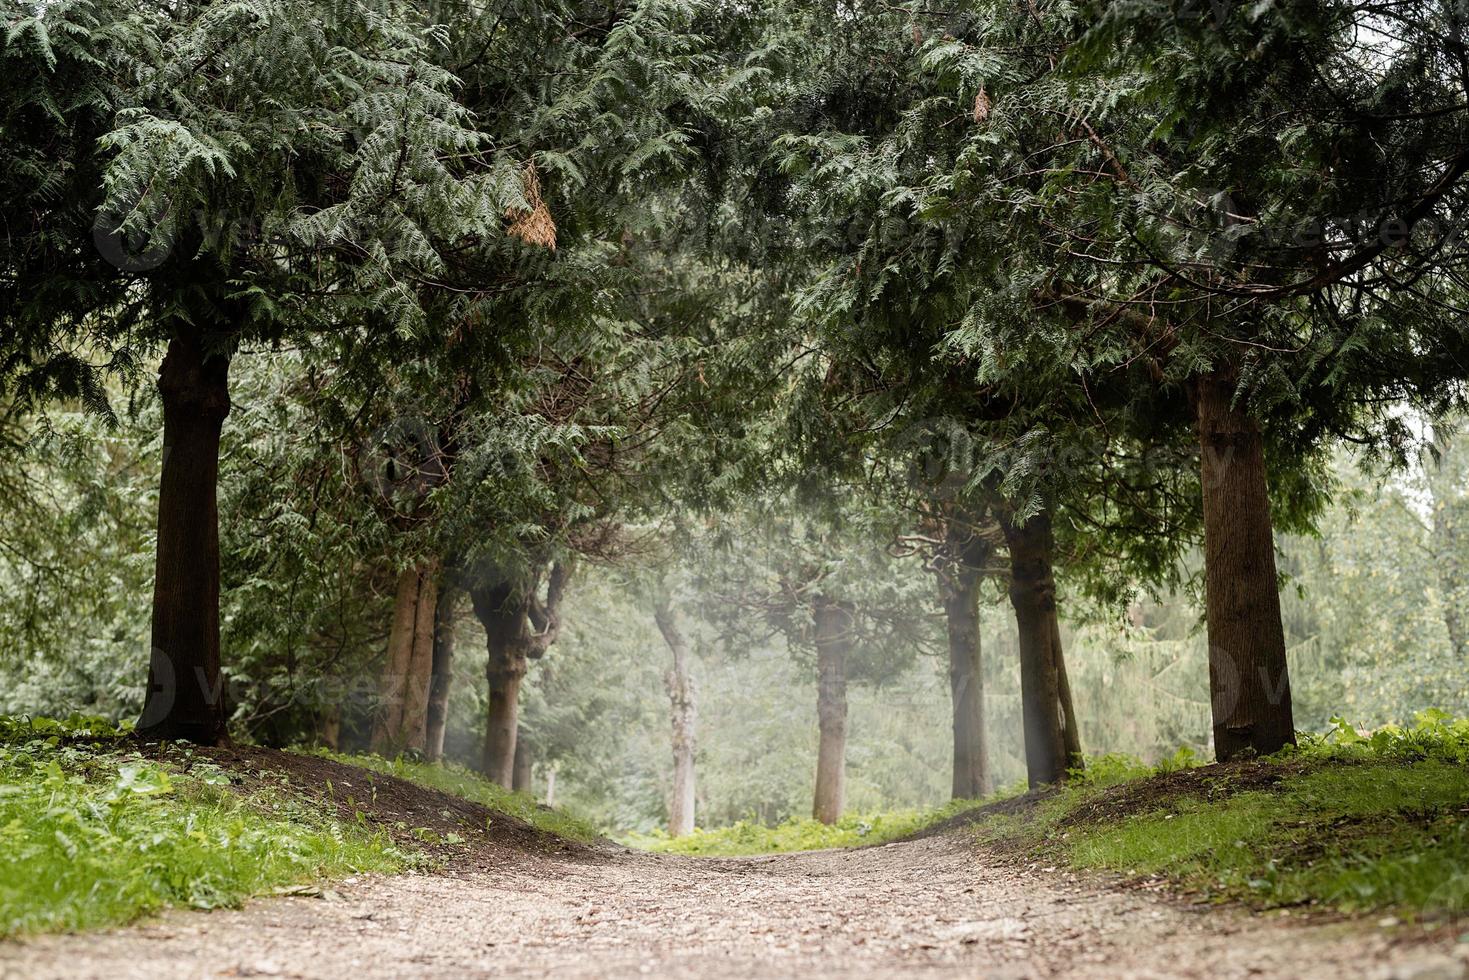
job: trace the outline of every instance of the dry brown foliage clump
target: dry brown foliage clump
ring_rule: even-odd
[[[509,223],[507,233],[529,244],[540,246],[554,251],[556,247],[556,226],[550,211],[542,198],[538,176],[534,164],[528,164],[523,175],[526,201],[530,206],[529,210],[514,208],[507,210],[506,218]]]

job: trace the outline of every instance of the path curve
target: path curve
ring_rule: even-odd
[[[566,857],[510,853],[464,873],[357,879],[337,886],[323,898],[278,898],[214,913],[172,912],[148,924],[101,934],[0,943],[0,978],[126,978],[268,976],[323,978],[502,977],[818,977],[1159,978],[1363,978],[1367,980],[1461,980],[1469,976],[1469,945],[1426,937],[1414,927],[1383,928],[1373,923],[1323,925],[1221,910],[1193,911],[1175,902],[1052,869],[997,862],[962,836],[950,834],[881,847],[743,859],[705,860],[624,852]]]

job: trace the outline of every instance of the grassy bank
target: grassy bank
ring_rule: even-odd
[[[0,719],[0,911],[0,937],[119,924],[168,906],[207,908],[236,904],[250,896],[362,871],[394,872],[413,860],[385,834],[329,818],[284,787],[241,794],[230,788],[230,775],[214,764],[182,756],[177,762],[142,757],[105,722],[78,718],[65,722]]]
[[[572,814],[540,804],[529,794],[510,791],[465,768],[451,764],[433,764],[402,757],[391,760],[371,755],[351,755],[313,749],[309,754],[403,779],[415,784],[471,801],[515,817],[542,831],[572,840],[587,843],[597,840],[601,836],[595,827]]]
[[[959,801],[944,807],[926,810],[912,809],[873,814],[848,814],[830,826],[810,818],[789,820],[774,827],[743,821],[721,828],[698,829],[675,839],[662,832],[624,835],[620,840],[630,846],[659,852],[706,856],[736,856],[862,846],[884,843],[912,835],[933,824],[980,805],[979,801]]]
[[[1083,868],[1162,878],[1199,899],[1241,902],[1257,908],[1312,906],[1347,912],[1392,912],[1443,920],[1469,913],[1469,723],[1428,711],[1412,727],[1384,729],[1364,737],[1343,722],[1330,736],[1305,738],[1300,749],[1266,760],[1196,768],[1184,760],[1151,770],[1108,759],[1075,784],[1021,813],[985,815],[975,823],[980,835],[991,842]]]

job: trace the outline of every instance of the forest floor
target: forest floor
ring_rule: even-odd
[[[689,977],[865,977],[1294,978],[1440,980],[1469,978],[1469,948],[1462,919],[1425,927],[1382,915],[1350,918],[1298,908],[1261,913],[1233,904],[1203,904],[1157,876],[1126,878],[1072,870],[1017,840],[983,842],[974,824],[1023,817],[1039,801],[1007,800],[935,827],[919,838],[861,848],[726,859],[636,852],[607,842],[577,842],[539,830],[504,812],[395,777],[324,758],[244,748],[196,752],[170,765],[224,768],[243,795],[285,785],[308,806],[352,826],[384,831],[425,856],[418,873],[361,875],[207,913],[180,909],[111,931],[0,940],[0,979],[248,976],[390,978],[426,976]],[[1134,812],[1140,792],[1216,778],[1218,772],[1174,775],[1096,797],[1107,810]]]

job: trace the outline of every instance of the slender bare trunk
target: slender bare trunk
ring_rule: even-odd
[[[183,739],[207,746],[228,741],[220,661],[219,604],[220,579],[217,492],[220,440],[223,424],[231,408],[228,390],[229,356],[208,351],[201,332],[184,326],[171,340],[157,380],[164,413],[163,461],[159,497],[149,676],[144,708],[136,728],[142,737],[161,740]]]
[[[1084,757],[1078,722],[1068,673],[1066,667],[1059,626],[1059,616],[1052,618],[1052,626],[1054,631],[1052,651],[1057,675],[1057,686],[1063,729],[1063,739],[1069,768],[1075,770],[1084,768]]]
[[[432,660],[432,676],[427,710],[425,755],[431,761],[442,761],[449,708],[449,699],[452,687],[454,654],[454,625],[459,596],[458,590],[441,586],[438,602],[435,609]]]
[[[333,705],[323,709],[318,718],[318,733],[317,738],[318,744],[333,751],[340,751],[340,745],[341,709],[339,705]]]
[[[524,733],[517,731],[517,736],[514,754],[512,783],[511,787],[515,792],[533,793],[533,781],[532,777],[533,761],[531,750],[528,742],[524,737]]]
[[[978,602],[983,566],[990,548],[957,550],[938,575],[940,595],[946,621],[949,653],[949,675],[952,705],[953,765],[951,790],[953,799],[978,799],[990,793],[990,776],[986,737],[981,643]]]
[[[554,765],[548,769],[546,776],[546,790],[544,802],[548,807],[554,807],[556,802],[557,775],[557,771]]]
[[[1432,510],[1432,554],[1442,600],[1442,615],[1454,660],[1462,664],[1469,661],[1469,625],[1465,622],[1464,605],[1469,599],[1469,572],[1462,557],[1464,536],[1469,523],[1469,504],[1465,501],[1463,450],[1455,433],[1447,427],[1435,426],[1433,434],[1436,451],[1433,460],[1424,460]]]
[[[1249,415],[1231,405],[1235,386],[1230,376],[1218,372],[1198,379],[1195,395],[1201,451],[1205,545],[1205,575],[1211,694],[1216,757],[1222,761],[1244,753],[1269,754],[1295,742],[1291,694],[1279,598],[1263,442],[1259,428]]]
[[[823,596],[817,598],[813,611],[818,664],[818,705],[819,743],[813,816],[822,823],[833,824],[841,817],[845,801],[845,750],[847,727],[847,660],[853,638],[853,616],[849,605]]]
[[[695,770],[697,700],[696,683],[690,671],[687,643],[679,628],[666,597],[660,597],[655,607],[655,620],[672,654],[672,667],[665,674],[665,686],[670,699],[673,761],[673,783],[669,809],[669,835],[674,838],[689,833],[695,828],[696,785]]]
[[[1055,783],[1065,779],[1067,758],[1055,648],[1058,633],[1052,560],[1053,541],[1049,515],[1042,513],[1018,528],[1008,520],[1002,522],[1009,548],[1012,569],[1010,595],[1017,621],[1021,669],[1022,704],[1028,782],[1033,787]]]

